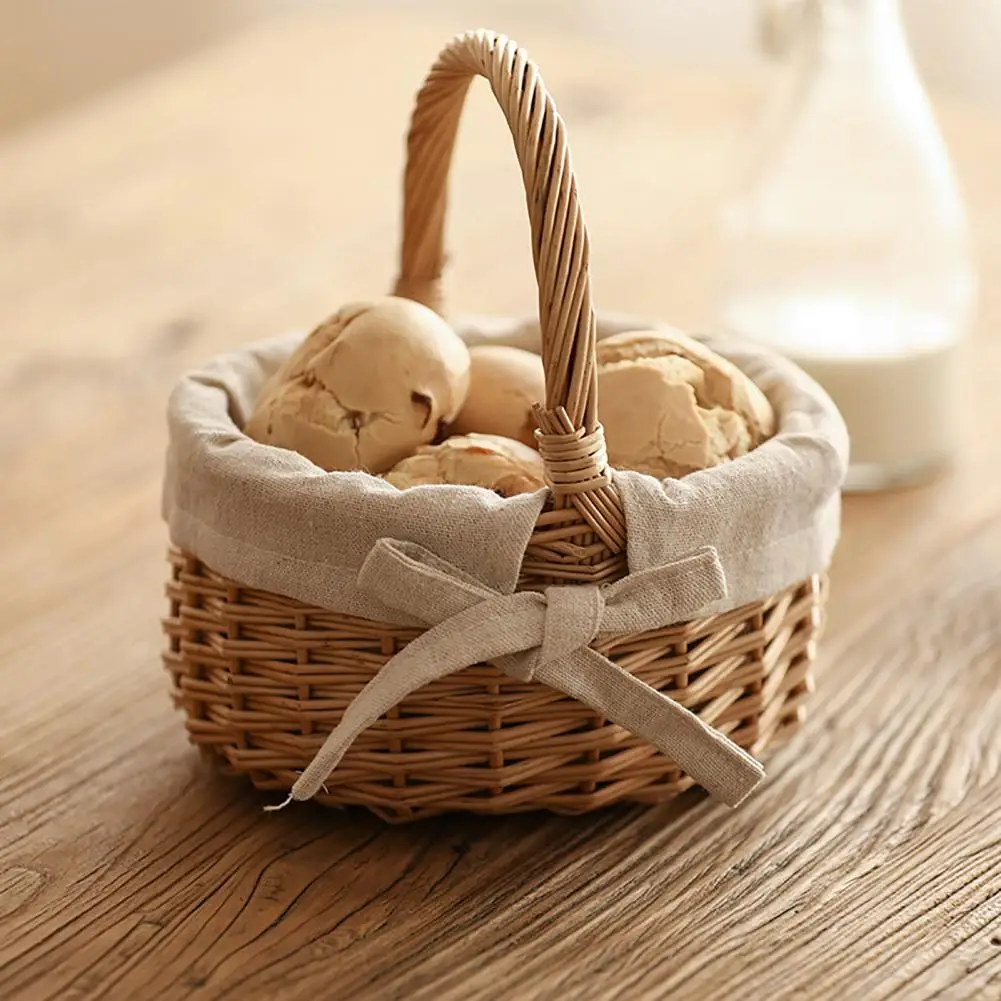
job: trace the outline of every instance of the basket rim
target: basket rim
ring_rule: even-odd
[[[294,333],[257,342],[220,356],[182,378],[172,394],[168,410],[170,431],[162,510],[173,543],[194,554],[231,578],[350,614],[379,619],[387,612],[353,596],[358,569],[379,537],[414,540],[501,592],[514,591],[547,498],[546,490],[504,499],[483,488],[442,485],[416,487],[403,491],[362,471],[327,473],[297,453],[252,441],[239,429],[262,382],[303,335]],[[704,544],[717,546],[725,567],[730,591],[727,608],[777,591],[826,568],[838,536],[840,487],[847,463],[847,432],[829,397],[795,365],[762,348],[717,338],[704,338],[711,346],[722,345],[727,356],[759,383],[779,413],[777,435],[740,459],[672,481],[629,471],[615,472],[615,483],[627,511],[629,572],[660,565]],[[531,320],[493,320],[493,327],[474,318],[459,326],[468,342],[523,342],[532,336]],[[292,499],[311,535],[277,542],[271,523],[288,517]],[[604,336],[636,326],[620,316],[599,318]],[[705,527],[707,513],[730,510],[737,503],[744,508]],[[329,516],[331,511],[354,512],[357,521],[344,526]]]

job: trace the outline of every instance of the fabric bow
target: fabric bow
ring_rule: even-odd
[[[710,603],[726,596],[725,577],[715,548],[705,547],[669,564],[630,575],[611,585],[550,586],[543,592],[525,591],[502,595],[415,543],[382,538],[373,546],[358,575],[358,587],[395,610],[431,626],[387,662],[357,695],[284,801],[308,800],[320,789],[355,738],[409,695],[431,682],[486,660],[517,680],[537,680],[581,702],[662,751],[718,800],[736,806],[764,777],[763,767],[737,744],[667,696],[648,685],[588,646],[598,634],[649,630],[692,617]]]

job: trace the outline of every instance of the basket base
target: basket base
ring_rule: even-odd
[[[315,800],[326,806],[363,806],[392,823],[457,811],[494,815],[542,810],[575,815],[624,802],[655,804],[674,797],[694,783],[667,757],[583,705],[539,683],[518,681],[483,663],[436,682],[410,696],[357,740]],[[257,788],[285,795],[364,684],[419,630],[345,616],[267,592],[251,589],[218,575],[191,556],[172,549],[165,665],[172,678],[175,704],[186,713],[189,740],[226,771],[247,776]],[[821,579],[813,578],[769,599],[720,615],[650,632],[598,637],[594,648],[688,708],[755,755],[790,736],[802,723],[826,590]]]

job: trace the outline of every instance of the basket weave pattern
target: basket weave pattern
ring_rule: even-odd
[[[459,37],[443,50],[417,97],[408,139],[400,273],[394,291],[440,311],[447,180],[465,94],[475,75],[485,76],[507,120],[524,180],[536,274],[547,400],[536,408],[537,438],[550,492],[522,561],[519,590],[616,581],[627,573],[625,516],[609,472],[598,411],[595,315],[591,299],[588,238],[580,210],[564,126],[534,64],[509,39],[482,31]],[[408,697],[356,739],[315,798],[330,805],[361,804],[391,820],[405,820],[453,809],[498,814],[539,808],[574,814],[624,800],[651,803],[674,795],[693,783],[672,760],[637,737],[597,716],[593,709],[537,681],[519,681],[492,666],[479,664],[437,680]],[[391,658],[422,631],[356,618],[241,585],[214,572],[191,554],[172,550],[166,661],[192,742],[262,789],[289,790],[355,697]],[[647,632],[599,636],[589,645],[754,754],[792,730],[801,718],[824,596],[820,580],[811,578],[773,597],[724,614]]]
[[[520,683],[488,665],[477,665],[426,687],[357,740],[316,800],[327,805],[363,805],[389,820],[409,820],[444,811],[503,813],[538,809],[577,814],[621,801],[653,803],[675,795],[693,784],[669,759],[619,727],[594,717],[591,710],[539,683]],[[206,754],[265,790],[287,790],[358,691],[418,630],[353,618],[236,584],[176,550],[171,553],[169,648],[164,659],[174,681],[174,699],[186,713],[189,738]],[[814,579],[759,604],[662,630],[600,638],[594,647],[699,715],[753,753],[788,736],[799,724],[811,685],[810,666],[820,622],[821,582]]]

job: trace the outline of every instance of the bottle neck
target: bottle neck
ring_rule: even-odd
[[[823,87],[857,93],[867,88],[875,88],[882,93],[903,93],[917,90],[920,86],[901,17],[899,0],[794,0],[800,7],[799,27],[791,44],[790,81],[795,91],[819,81]]]
[[[907,46],[900,10],[900,0],[803,0],[804,33],[810,41],[807,47],[826,57],[857,58],[878,55],[884,57],[896,52],[907,53]]]
[[[811,5],[821,7],[847,17],[870,20],[887,17],[900,21],[900,0],[805,0]]]

